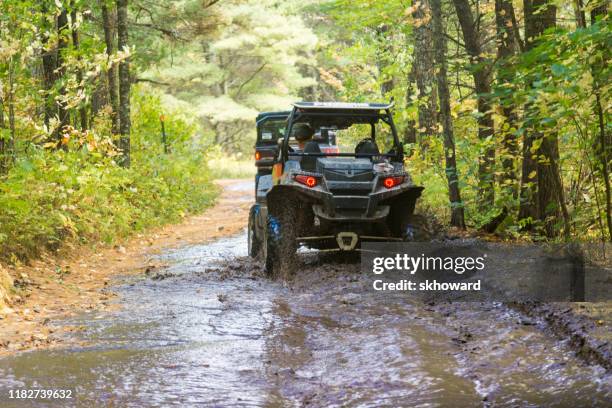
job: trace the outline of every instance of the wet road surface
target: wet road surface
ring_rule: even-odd
[[[427,304],[407,296],[391,296],[366,290],[371,281],[359,273],[359,264],[339,257],[322,259],[313,253],[302,253],[302,272],[288,285],[265,279],[258,263],[246,257],[246,234],[207,244],[167,251],[159,259],[168,266],[141,277],[117,282],[120,310],[112,313],[90,313],[62,323],[85,327],[77,336],[85,344],[61,350],[24,353],[0,360],[0,407],[46,406],[44,401],[6,399],[8,389],[38,388],[74,389],[74,399],[60,403],[67,406],[377,406],[467,407],[488,406],[607,406],[612,397],[612,378],[601,367],[587,365],[575,357],[567,344],[548,335],[539,321],[528,320],[500,303]]]

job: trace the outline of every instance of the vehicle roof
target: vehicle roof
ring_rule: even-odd
[[[256,120],[258,123],[261,119],[272,116],[276,116],[281,117],[290,115],[291,111],[271,111],[267,112],[262,112],[257,115]]]
[[[374,110],[378,111],[392,108],[394,104],[392,103],[372,103],[350,102],[297,102],[292,105],[298,109],[313,110],[317,110],[321,109],[328,110]]]

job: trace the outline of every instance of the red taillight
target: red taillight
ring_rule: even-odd
[[[255,153],[255,160],[257,161],[261,159],[261,152],[257,151]]]
[[[312,176],[301,175],[297,175],[294,177],[296,181],[307,186],[311,188],[315,187],[317,184],[317,178]]]
[[[392,188],[402,183],[405,177],[401,176],[393,176],[391,177],[386,177],[383,181],[383,185],[388,189]]]

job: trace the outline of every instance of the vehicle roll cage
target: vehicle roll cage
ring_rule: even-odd
[[[290,111],[279,111],[277,112],[267,112],[261,113],[257,116],[256,120],[256,124],[257,140],[267,145],[277,145],[278,143],[275,139],[268,142],[261,141],[261,136],[262,130],[261,125],[269,121],[286,121],[290,115]]]
[[[285,163],[291,156],[303,157],[307,156],[316,157],[385,157],[394,158],[398,161],[403,161],[403,151],[391,113],[392,104],[345,104],[301,102],[295,104],[287,120],[287,126],[278,158],[280,162]],[[316,122],[316,118],[331,118],[339,119],[346,118],[346,124],[371,124],[371,140],[375,140],[375,126],[380,120],[390,126],[394,143],[393,153],[381,153],[377,154],[365,153],[317,153],[289,152],[289,140],[294,124],[305,118],[312,119]]]

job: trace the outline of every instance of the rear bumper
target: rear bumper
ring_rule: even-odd
[[[381,206],[375,209],[375,211],[370,215],[366,215],[364,211],[359,209],[355,210],[340,209],[336,208],[333,214],[329,214],[322,205],[314,204],[313,209],[315,216],[328,221],[333,221],[342,222],[346,221],[363,222],[376,222],[384,220],[389,214],[390,210],[390,206]]]
[[[351,251],[355,250],[360,251],[360,247],[362,243],[367,242],[403,241],[399,238],[367,235],[362,235],[352,232],[341,232],[334,235],[299,237],[296,240],[298,244],[305,244],[307,245],[315,241],[319,242],[326,241],[330,243],[329,248],[318,250],[323,252],[330,251]]]
[[[374,222],[380,221],[388,216],[390,212],[390,203],[397,198],[407,195],[414,197],[415,201],[421,195],[422,187],[407,184],[388,189],[380,188],[373,192],[366,195],[343,195],[333,194],[320,187],[314,188],[310,188],[296,184],[291,187],[304,197],[305,201],[312,203],[314,214],[323,219],[330,221],[351,221]]]

